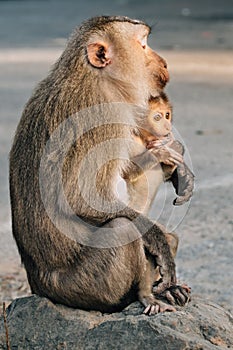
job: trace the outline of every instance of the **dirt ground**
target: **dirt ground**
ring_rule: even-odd
[[[182,22],[186,31],[186,36],[182,42],[183,31],[173,30],[171,25],[167,30],[160,25],[160,53],[167,59],[172,79],[167,90],[174,107],[174,125],[186,146],[186,160],[192,167],[196,177],[195,193],[190,204],[175,208],[171,205],[174,194],[171,184],[165,184],[159,192],[151,212],[151,217],[164,223],[170,230],[174,230],[179,234],[180,244],[177,259],[177,267],[179,278],[192,286],[193,293],[213,300],[233,312],[233,291],[232,287],[233,275],[233,218],[232,214],[233,202],[233,162],[232,139],[233,81],[233,54],[232,37],[233,23],[231,18],[215,22],[212,16],[208,22],[193,21],[190,28],[186,22]],[[6,35],[0,51],[0,221],[0,301],[8,303],[14,298],[29,294],[25,271],[21,265],[11,231],[8,183],[8,155],[13,136],[24,105],[29,97],[33,88],[38,81],[45,76],[50,66],[62,51],[65,33],[57,33],[57,40],[50,46],[48,40],[40,45],[40,36],[46,38],[46,30],[29,34],[21,29],[21,46],[13,40],[13,35],[10,36],[8,46]],[[2,25],[7,25],[7,6],[6,2],[0,2],[0,17],[6,15]],[[171,10],[171,17],[161,14],[160,23],[168,23],[168,19],[176,23]],[[171,48],[169,32],[174,41],[176,37],[179,45]],[[134,8],[135,16],[140,10],[139,5]],[[151,46],[157,48],[152,35]],[[206,48],[203,40],[210,37]],[[190,32],[190,42],[186,39]],[[37,15],[42,17],[43,13],[38,12]],[[198,42],[197,37],[199,32],[205,34],[200,34]],[[2,35],[7,31],[3,28]],[[33,34],[36,39],[33,44]],[[224,38],[224,42],[217,37]]]

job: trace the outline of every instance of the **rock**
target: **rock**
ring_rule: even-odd
[[[10,349],[50,350],[75,349],[99,349],[103,350],[116,349],[134,349],[185,350],[208,350],[233,348],[233,318],[229,313],[219,306],[207,300],[196,298],[187,306],[174,313],[164,313],[149,317],[142,314],[143,307],[137,302],[132,304],[121,312],[113,314],[102,314],[98,312],[89,312],[54,304],[46,298],[42,298],[34,296],[17,299],[7,308],[7,326],[9,333]],[[0,327],[0,349],[6,349],[6,335],[2,316]]]

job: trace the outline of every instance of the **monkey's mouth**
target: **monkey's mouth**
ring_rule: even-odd
[[[168,81],[169,80],[165,80],[160,78],[159,81],[159,87],[162,89],[165,87]]]
[[[159,74],[158,84],[159,82],[160,88],[164,88],[169,81],[169,74],[166,75],[164,74],[160,75]]]
[[[169,74],[154,74],[153,76],[154,78],[155,83],[156,81],[156,87],[157,89],[161,89],[162,90],[166,85],[169,81]]]

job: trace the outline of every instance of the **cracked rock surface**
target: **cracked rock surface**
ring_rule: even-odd
[[[7,308],[7,325],[11,349],[29,349],[38,350],[45,349],[49,350],[74,349],[107,349],[133,349],[188,350],[196,350],[233,349],[233,318],[231,314],[218,305],[206,300],[194,297],[193,301],[187,306],[173,313],[164,313],[149,317],[142,314],[143,307],[137,302],[132,304],[121,312],[112,314],[103,314],[99,312],[89,312],[60,305],[55,305],[47,299],[34,296],[17,299]],[[2,317],[0,327],[0,349],[4,349],[6,340],[4,323]]]

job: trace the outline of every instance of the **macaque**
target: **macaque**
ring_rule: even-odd
[[[173,202],[174,205],[182,205],[190,199],[193,193],[194,183],[194,175],[183,161],[182,156],[184,152],[184,146],[178,141],[174,140],[172,132],[172,107],[165,92],[161,92],[159,96],[151,98],[149,102],[149,112],[146,117],[146,118],[141,121],[141,128],[133,130],[133,136],[135,140],[143,145],[148,149],[153,150],[157,158],[158,163],[162,164],[165,180],[170,180],[174,187],[178,196]],[[135,184],[139,177],[143,175],[143,170],[149,170],[151,166],[155,167],[155,164],[145,162],[145,157],[142,155],[141,167],[133,164],[125,177]],[[137,157],[137,163],[139,163],[138,156]],[[131,159],[135,163],[135,158]]]
[[[135,144],[132,140],[131,129],[136,128],[141,107],[147,108],[149,97],[157,97],[169,79],[166,62],[146,44],[150,30],[149,26],[143,22],[125,17],[102,16],[87,20],[73,33],[64,51],[48,75],[37,87],[26,105],[17,129],[10,155],[10,189],[13,233],[26,271],[32,292],[71,307],[104,312],[113,312],[121,310],[132,302],[139,299],[146,309],[147,314],[176,310],[170,301],[184,305],[189,297],[187,288],[177,285],[175,264],[164,229],[121,201],[116,194],[116,181],[121,176],[135,152]],[[158,268],[161,278],[153,295],[154,276],[147,283],[151,265],[154,271]],[[155,162],[153,151],[147,150],[146,157]]]

